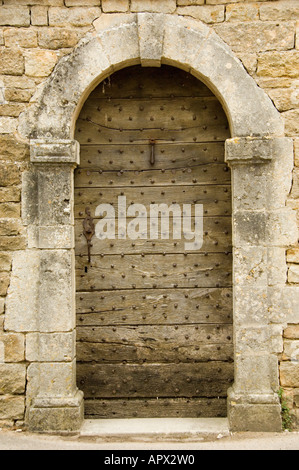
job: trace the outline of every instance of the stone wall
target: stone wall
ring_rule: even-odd
[[[191,17],[205,23],[223,39],[242,62],[247,71],[269,96],[285,121],[286,136],[292,138],[294,143],[294,158],[293,183],[287,204],[297,211],[299,223],[299,7],[298,0],[265,0],[260,2],[247,0],[138,0],[0,0],[0,214],[0,426],[23,423],[25,408],[25,389],[29,379],[28,368],[31,359],[30,350],[30,341],[32,334],[4,327],[6,294],[9,287],[13,253],[27,248],[27,235],[22,219],[22,203],[21,199],[22,175],[29,166],[29,145],[17,133],[18,117],[29,105],[31,99],[62,57],[70,53],[82,37],[94,29],[93,22],[104,13],[149,12],[167,13]],[[295,323],[288,323],[280,334],[276,349],[280,363],[280,380],[290,408],[299,427],[299,326]],[[297,244],[286,251],[287,267],[286,280],[289,285],[299,285],[299,249]],[[17,289],[17,275],[13,286]]]

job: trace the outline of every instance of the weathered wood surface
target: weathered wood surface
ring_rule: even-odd
[[[84,291],[92,289],[99,290],[114,289],[128,289],[192,287],[230,287],[232,282],[232,274],[231,270],[232,258],[231,254],[210,253],[206,255],[189,253],[188,256],[180,255],[159,255],[129,255],[116,258],[112,255],[100,256],[93,256],[91,265],[86,267],[86,260],[76,256],[77,291]]]
[[[99,327],[78,327],[77,338],[79,342],[77,352],[78,361],[89,362],[96,361],[103,364],[112,362],[119,363],[125,361],[129,363],[140,362],[150,362],[169,363],[177,361],[188,362],[217,361],[221,360],[227,361],[233,358],[232,337],[232,325],[219,324],[199,325],[179,325],[181,326],[158,325]]]
[[[197,183],[201,185],[213,185],[219,183],[230,183],[230,174],[226,171],[227,167],[225,164],[209,163],[191,168],[179,170],[171,169],[167,170],[145,169],[141,171],[132,170],[110,171],[99,172],[98,170],[78,170],[76,178],[76,188],[87,188],[93,185],[97,187],[104,188],[113,186],[120,187],[129,187],[133,184],[136,186],[169,186],[175,177],[176,185],[193,185]],[[150,148],[148,154],[148,159],[150,154]]]
[[[188,241],[185,234],[189,234],[194,240],[195,219],[191,219],[191,228],[192,232],[184,230],[181,221],[176,221],[172,218],[169,219],[169,239],[162,239],[161,232],[162,226],[159,218],[158,237],[158,242],[153,240],[140,238],[133,240],[129,238],[123,239],[119,239],[118,219],[116,220],[115,229],[115,234],[116,240],[102,239],[95,235],[92,240],[91,252],[93,255],[106,254],[120,254],[124,253],[128,254],[155,253],[182,253],[186,252],[185,245]],[[203,220],[203,243],[201,247],[196,250],[196,252],[224,252],[232,251],[232,239],[231,234],[232,230],[230,217],[205,217]],[[83,234],[83,228],[82,219],[77,219],[75,225],[75,233],[76,255],[87,256],[87,245],[86,240]],[[181,224],[181,239],[173,239],[174,222]],[[147,227],[147,234],[150,234],[150,222],[148,218]],[[94,222],[96,226],[99,219],[95,218]],[[132,219],[127,218],[128,224]]]
[[[200,288],[202,289],[184,289],[120,290],[93,292],[78,292],[76,296],[77,314],[78,318],[77,322],[79,326],[136,325],[149,324],[157,325],[162,324],[174,325],[187,324],[232,323],[232,288],[220,289]]]
[[[126,142],[143,142],[150,139],[155,139],[164,142],[188,142],[197,141],[199,132],[201,133],[199,142],[224,140],[227,135],[227,121],[224,111],[216,98],[194,98],[186,103],[186,97],[173,100],[151,99],[153,100],[141,99],[123,100],[113,99],[104,101],[94,100],[85,105],[77,122],[77,133],[82,143],[105,144],[111,139],[113,143]],[[166,129],[168,133],[164,134]]]
[[[170,417],[175,418],[183,416],[187,418],[202,417],[225,417],[227,413],[227,407],[226,398],[185,398],[169,399],[165,398],[145,399],[112,399],[108,400],[94,399],[85,399],[85,411],[86,417],[95,419],[116,418],[137,418],[156,417],[163,418]]]
[[[174,203],[179,204],[203,204],[204,215],[214,216],[231,215],[231,191],[227,185],[215,185],[203,188],[199,186],[175,186],[175,179],[172,187],[167,186],[166,188],[152,187],[151,189],[142,187],[134,187],[126,188],[125,192],[118,188],[106,188],[104,189],[91,187],[82,189],[75,189],[75,218],[85,218],[85,208],[89,207],[94,217],[96,207],[103,203],[113,205],[115,210],[115,214],[118,215],[118,196],[126,195],[128,205],[135,203],[144,205],[149,209],[150,204],[165,204],[170,205]]]
[[[157,141],[155,147],[155,164],[153,168],[150,164],[149,155],[151,150],[151,146],[149,142],[144,144],[134,143],[124,143],[121,145],[115,145],[111,143],[104,145],[82,144],[80,147],[80,168],[76,172],[75,181],[77,181],[78,171],[91,168],[96,171],[140,171],[153,169],[156,170],[194,170],[197,166],[201,167],[208,164],[217,162],[224,164],[224,142],[188,143],[182,145],[174,143],[163,144]],[[228,175],[223,175],[224,178],[229,177],[230,170],[227,166],[227,171]]]
[[[77,122],[75,137],[81,143],[81,163],[75,174],[75,214],[77,334],[77,380],[79,388],[84,391],[86,415],[90,417],[207,416],[226,416],[226,392],[233,380],[232,279],[232,244],[230,170],[224,163],[224,140],[229,137],[229,126],[222,107],[208,88],[186,72],[163,65],[162,69],[134,67],[113,74],[93,91],[83,108]],[[150,204],[203,204],[203,245],[195,252],[185,250],[186,230],[181,239],[173,239],[173,223],[180,223],[176,216],[170,215],[170,239],[161,239],[167,234],[158,221],[158,240],[150,239],[150,220],[146,224],[148,239],[118,239],[118,219],[116,223],[116,240],[93,238],[90,264],[87,259],[87,247],[82,224],[87,206],[96,224],[100,221],[95,215],[97,205],[112,204],[118,217],[118,196],[126,196],[127,206],[136,203],[146,206],[144,217],[149,216]],[[151,162],[151,139],[155,140],[154,150],[155,161]],[[126,224],[132,223],[132,213]],[[194,217],[190,229],[194,230]]]
[[[121,70],[106,79],[92,92],[91,99],[105,99],[110,98],[129,99],[131,96],[136,98],[153,97],[174,99],[176,96],[181,97],[185,96],[189,98],[195,96],[214,96],[209,88],[190,74],[182,70],[172,67],[162,65],[157,75],[157,69],[148,67],[145,72],[141,66],[134,66],[127,68]]]
[[[131,398],[140,397],[225,397],[233,378],[233,363],[212,361],[207,363],[151,364],[110,364],[105,365],[99,364],[79,363],[77,369],[78,382],[86,398],[92,398],[127,397]]]

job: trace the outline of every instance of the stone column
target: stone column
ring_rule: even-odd
[[[37,297],[37,331],[27,334],[26,358],[31,362],[28,373],[32,380],[30,406],[28,414],[28,428],[33,431],[75,431],[79,429],[83,419],[83,394],[76,388],[75,331],[75,270],[74,247],[73,196],[73,171],[79,160],[79,145],[76,141],[66,140],[61,141],[35,140],[31,143],[31,156],[37,196],[34,223],[28,227],[30,248],[35,248],[39,255],[39,281]]]
[[[235,380],[228,394],[228,414],[231,431],[281,431],[280,403],[276,392],[279,388],[277,346],[274,340],[279,326],[271,323],[269,310],[268,292],[269,286],[286,283],[286,270],[285,249],[294,239],[294,223],[292,211],[284,206],[290,183],[285,176],[291,173],[289,166],[292,165],[292,139],[282,138],[229,138],[226,142],[226,160],[232,171],[233,217],[233,251],[234,267],[233,272],[234,312]]]

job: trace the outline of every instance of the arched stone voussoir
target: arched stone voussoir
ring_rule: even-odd
[[[252,136],[283,135],[284,127],[281,117],[271,101],[265,93],[247,73],[239,60],[228,47],[209,27],[194,19],[168,14],[142,13],[130,14],[102,14],[94,23],[94,32],[87,35],[69,55],[62,58],[47,81],[43,85],[28,110],[23,113],[20,118],[19,133],[25,137],[34,139],[41,138],[68,139],[73,137],[74,124],[82,105],[89,94],[97,84],[113,72],[124,67],[140,63],[144,66],[159,66],[164,63],[189,71],[211,88],[221,102],[230,122],[232,136]]]
[[[283,135],[284,131],[283,121],[270,99],[266,94],[247,73],[242,64],[229,47],[217,34],[205,25],[193,19],[188,19],[170,15],[166,15],[162,62],[188,70],[211,89],[221,102],[229,120],[232,136],[252,136]]]
[[[73,121],[76,119],[76,111],[80,103],[84,101],[92,89],[98,82],[98,77],[101,76],[104,78],[112,72],[113,68],[108,59],[98,38],[94,35],[88,34],[69,55],[63,57],[59,62],[50,76],[33,98],[31,106],[20,117],[19,133],[25,137],[30,139],[47,138],[59,139],[64,138],[69,138],[72,132]]]

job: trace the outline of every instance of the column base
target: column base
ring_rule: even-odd
[[[32,401],[28,416],[28,430],[32,432],[65,432],[69,433],[78,432],[82,425],[84,417],[84,409],[83,392],[78,390],[73,397],[65,397],[61,398],[51,397],[37,397]]]
[[[256,394],[250,395],[238,394],[231,388],[228,392],[228,418],[230,431],[235,432],[282,432],[282,427],[281,408],[278,397],[274,393],[264,394]]]

